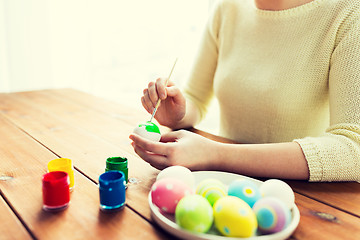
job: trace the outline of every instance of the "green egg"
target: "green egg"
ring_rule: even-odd
[[[159,128],[155,123],[148,121],[145,123],[139,124],[138,128],[139,127],[141,127],[145,126],[146,131],[148,132],[159,133],[160,135],[160,131]]]
[[[211,228],[213,221],[213,210],[209,202],[203,197],[199,195],[189,195],[182,198],[179,202],[176,208],[175,213],[175,218],[176,222],[180,227],[193,232],[206,233]]]

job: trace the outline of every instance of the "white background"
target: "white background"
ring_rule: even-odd
[[[149,82],[160,76],[167,76],[176,57],[179,59],[172,78],[179,86],[183,83],[191,66],[210,8],[212,0],[58,0],[0,0],[0,92],[28,91],[30,90],[67,87],[74,88],[116,101],[125,97],[128,104],[140,104],[140,98],[143,90]]]

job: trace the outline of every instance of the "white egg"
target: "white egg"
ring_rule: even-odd
[[[157,176],[156,182],[157,181],[164,178],[172,178],[177,179],[185,183],[191,188],[193,188],[195,185],[195,179],[192,173],[188,168],[181,166],[173,166],[163,169]]]
[[[276,179],[270,179],[266,181],[261,184],[260,188],[260,192],[263,197],[274,197],[279,199],[285,203],[289,208],[290,210],[293,206],[295,201],[295,197],[294,193],[292,189],[288,184],[283,181]]]
[[[146,122],[145,124],[139,124],[133,131],[133,133],[137,133],[136,134],[149,140],[157,142],[160,141],[161,137],[161,135],[159,129],[155,124],[150,122]]]

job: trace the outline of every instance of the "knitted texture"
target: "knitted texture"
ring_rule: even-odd
[[[185,96],[198,107],[201,117],[205,116],[209,103],[214,95],[218,98],[220,113],[220,135],[244,143],[270,143],[296,141],[300,144],[306,158],[310,173],[310,181],[360,181],[360,1],[348,0],[316,0],[298,7],[281,11],[269,11],[256,9],[252,0],[223,0],[216,4],[209,19],[194,65],[184,89]]]

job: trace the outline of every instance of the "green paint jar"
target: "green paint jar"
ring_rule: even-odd
[[[106,161],[106,165],[105,172],[115,170],[123,172],[123,175],[124,173],[126,183],[128,183],[128,162],[127,158],[119,157],[108,157]]]

